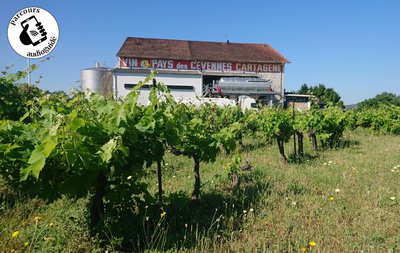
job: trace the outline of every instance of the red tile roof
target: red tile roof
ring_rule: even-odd
[[[177,40],[144,38],[128,37],[117,54],[118,57],[156,59],[189,60],[216,61],[223,62],[250,62],[257,63],[273,62],[288,63],[287,59],[269,45],[263,44],[234,43],[228,42],[224,43],[220,42],[205,42],[197,41]]]

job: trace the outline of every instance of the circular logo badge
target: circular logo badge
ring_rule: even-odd
[[[56,20],[49,12],[39,7],[27,7],[17,12],[10,21],[8,27],[8,39],[11,46],[18,54],[24,57],[33,59],[43,57],[50,53],[55,47],[58,41],[59,35],[59,28]]]

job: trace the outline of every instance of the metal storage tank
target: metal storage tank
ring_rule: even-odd
[[[99,67],[97,63],[96,66],[97,67],[85,69],[81,71],[81,88],[84,93],[88,90],[93,92],[98,93],[104,96],[112,96],[112,81],[113,83],[111,69],[103,67]]]

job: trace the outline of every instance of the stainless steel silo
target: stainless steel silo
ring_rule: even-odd
[[[103,67],[101,67],[95,66],[97,67],[85,69],[81,71],[81,87],[83,92],[87,92],[85,91],[89,90],[92,92],[98,93],[104,96],[110,96],[112,92],[112,81],[113,83],[111,69]]]

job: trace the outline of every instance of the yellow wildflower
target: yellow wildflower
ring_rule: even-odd
[[[333,201],[334,199],[335,198],[331,196],[330,198],[329,196],[329,200]]]
[[[37,222],[43,219],[41,216],[36,216],[35,215],[34,220]]]
[[[14,238],[18,236],[20,233],[19,231],[16,231],[12,233],[12,237],[14,237]]]
[[[165,217],[166,216],[166,212],[165,211],[160,214],[161,217]]]
[[[24,244],[25,248],[26,247],[30,244],[29,243],[27,240]]]
[[[317,245],[315,241],[311,241],[310,243],[309,241],[309,246],[311,247],[315,247]]]

